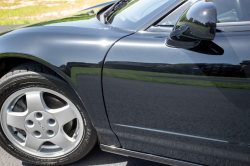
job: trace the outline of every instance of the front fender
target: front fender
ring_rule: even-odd
[[[101,81],[101,72],[103,59],[108,51],[115,42],[121,38],[132,33],[131,31],[126,31],[114,28],[104,29],[86,28],[63,26],[38,26],[34,27],[22,28],[0,35],[0,58],[15,57],[26,58],[44,64],[59,74],[67,81],[80,97],[85,107],[89,114],[94,126],[98,133],[101,143],[108,145],[113,145],[120,147],[119,142],[110,128],[110,126],[103,101]]]

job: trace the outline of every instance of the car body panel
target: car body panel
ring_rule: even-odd
[[[78,12],[77,16],[73,16],[63,19],[48,21],[19,28],[0,34],[0,58],[7,58],[16,57],[34,60],[47,66],[54,70],[66,80],[76,92],[79,96],[84,104],[92,120],[94,126],[97,130],[100,141],[104,144],[120,147],[119,141],[110,128],[103,101],[101,81],[101,72],[103,59],[110,48],[116,41],[125,36],[132,34],[133,31],[124,30],[116,28],[112,28],[104,24],[100,23],[93,13],[81,13],[80,18]]]
[[[166,32],[138,32],[134,34],[122,39],[115,44],[109,52],[106,58],[103,73],[103,89],[106,106],[111,126],[121,142],[123,148],[134,151],[144,152],[159,156],[166,157],[208,165],[213,165],[215,161],[223,165],[249,165],[250,161],[249,136],[250,120],[250,116],[249,112],[250,106],[249,100],[250,94],[249,52],[246,43],[250,43],[250,32],[227,32],[217,33],[211,48],[219,51],[214,53],[203,47],[199,50],[176,48],[172,48],[165,45],[166,39],[170,34]]]

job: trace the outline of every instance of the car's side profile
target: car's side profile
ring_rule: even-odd
[[[0,100],[1,110],[0,145],[9,153],[25,162],[37,165],[62,165],[74,162],[85,156],[98,141],[102,150],[109,152],[153,161],[171,165],[250,165],[250,131],[250,104],[249,100],[250,90],[249,78],[250,74],[250,56],[249,52],[250,40],[250,0],[120,0],[103,4],[80,12],[70,17],[29,25],[0,34]]]

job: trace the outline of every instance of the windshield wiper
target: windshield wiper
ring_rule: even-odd
[[[117,2],[112,6],[112,7],[111,9],[107,11],[104,15],[105,21],[105,23],[109,23],[110,25],[110,22],[108,21],[110,17],[111,16],[117,11],[121,9],[128,4],[131,0],[121,0]]]

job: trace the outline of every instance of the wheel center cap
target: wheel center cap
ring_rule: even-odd
[[[58,123],[54,117],[49,113],[44,111],[33,111],[35,112],[31,112],[25,119],[25,127],[28,133],[35,137],[35,138],[42,139],[49,139],[53,137],[57,134],[59,127]]]

